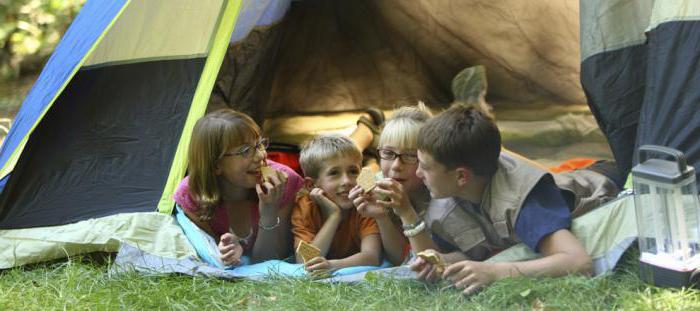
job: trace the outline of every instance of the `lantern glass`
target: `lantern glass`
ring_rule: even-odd
[[[639,245],[642,261],[655,265],[678,271],[690,271],[700,266],[700,217],[697,192],[694,173],[690,177],[673,184],[642,178],[634,178],[635,203],[639,236]]]

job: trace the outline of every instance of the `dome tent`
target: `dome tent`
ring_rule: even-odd
[[[116,251],[120,242],[134,245],[151,254],[173,258],[193,255],[191,248],[169,215],[173,207],[172,192],[186,171],[185,153],[193,124],[208,109],[230,105],[261,120],[273,115],[358,110],[372,105],[390,109],[399,103],[422,99],[439,106],[451,102],[449,87],[452,77],[466,66],[482,63],[487,69],[491,102],[529,102],[584,103],[587,98],[620,163],[632,163],[633,144],[655,142],[674,146],[689,154],[689,162],[697,166],[698,145],[693,139],[698,128],[692,87],[697,54],[693,46],[698,6],[688,1],[580,1],[581,28],[579,33],[579,1],[427,1],[253,0],[168,1],[88,0],[59,44],[23,104],[0,152],[2,192],[0,196],[0,269],[89,251]],[[654,124],[652,115],[664,122]]]
[[[501,47],[477,36],[470,45],[462,41],[464,22],[483,23],[487,20],[467,15],[470,3],[414,4],[398,1],[319,1],[251,0],[171,1],[88,0],[62,39],[25,100],[0,151],[2,193],[0,197],[0,269],[90,251],[116,251],[120,243],[132,244],[152,254],[173,258],[193,255],[193,251],[169,215],[173,208],[172,192],[186,170],[185,152],[194,122],[210,107],[235,103],[235,107],[261,119],[265,114],[347,110],[420,98],[446,104],[449,100],[449,82],[454,74],[469,64],[468,57],[489,67],[495,96],[518,93],[527,98],[552,95],[561,81],[577,79],[575,58],[567,66],[549,67],[550,57],[517,35],[496,40],[500,44],[511,41],[523,43],[516,53],[491,59],[482,56]],[[507,1],[491,8],[500,19],[491,21],[490,27],[506,19],[520,20],[506,13],[519,1]],[[541,74],[549,69],[569,71],[566,79],[542,79],[538,82],[523,83],[523,76],[550,77],[557,74]],[[568,6],[545,4],[524,8],[531,12],[544,8],[576,14]],[[458,17],[445,24],[437,23],[447,11]],[[548,49],[564,55],[571,43]],[[515,66],[517,58],[531,60],[527,66]],[[575,90],[560,98],[582,98]],[[534,67],[542,69],[539,74],[529,75]],[[567,19],[558,17],[558,23],[572,23]],[[528,29],[542,30],[541,24]]]

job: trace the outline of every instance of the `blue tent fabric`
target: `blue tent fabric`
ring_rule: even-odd
[[[127,0],[91,0],[86,2],[77,16],[52,54],[37,80],[25,99],[0,150],[0,163],[4,166],[13,152],[28,133],[46,107],[50,103],[70,77],[86,54],[120,11],[127,4]]]
[[[214,239],[199,228],[187,217],[180,206],[176,204],[175,219],[185,234],[191,244],[202,261],[214,267],[221,269],[226,269],[230,267],[224,265],[218,257],[220,254],[218,250],[217,245]]]
[[[225,266],[218,258],[220,254],[215,240],[205,232],[196,226],[185,214],[180,206],[176,206],[175,220],[180,226],[200,258],[203,265],[207,265],[213,268],[225,271],[224,275],[230,272],[232,278],[241,277],[256,279],[275,275],[293,277],[304,277],[308,275],[302,264],[296,264],[278,260],[272,260],[256,264],[250,264],[250,259],[244,256],[241,260],[243,264],[239,266]],[[146,270],[169,272],[179,272],[171,270],[173,266],[177,267],[184,266],[191,267],[200,265],[189,261],[195,261],[195,259],[185,260],[180,263],[168,265],[162,265],[163,259],[153,258],[147,261],[139,259],[148,256],[137,250],[132,250],[127,247],[125,250],[126,254],[138,253],[137,260],[129,259],[131,255],[122,255],[121,265],[142,266]],[[345,268],[334,271],[332,277],[349,275],[389,267],[389,261],[385,261],[381,266],[361,266]],[[222,274],[217,272],[212,275],[218,277]],[[210,270],[205,268],[204,274],[208,274]]]
[[[132,271],[148,274],[182,274],[194,276],[206,276],[224,279],[245,279],[260,280],[271,277],[304,277],[308,276],[307,272],[303,269],[303,265],[290,263],[280,260],[271,260],[256,264],[234,267],[227,269],[218,268],[207,264],[195,258],[175,259],[167,258],[147,253],[134,246],[125,243],[121,246],[111,270],[112,273],[122,273]],[[369,266],[362,266],[345,268],[334,271],[330,280],[365,273],[369,271],[378,270],[389,267],[389,263],[385,261],[382,266],[377,267]],[[353,280],[356,278],[348,278]]]
[[[248,35],[255,27],[268,26],[278,22],[284,17],[290,6],[292,0],[255,0],[253,1],[244,1],[243,6],[237,20],[231,39],[232,43],[238,42],[246,38]]]

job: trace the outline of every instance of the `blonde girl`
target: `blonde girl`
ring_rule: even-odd
[[[399,108],[386,123],[380,137],[378,150],[381,171],[383,178],[377,181],[377,187],[369,194],[363,194],[362,189],[356,186],[349,195],[357,209],[362,215],[374,218],[379,226],[384,250],[388,260],[394,264],[399,264],[405,261],[410,247],[415,253],[426,249],[437,249],[422,221],[420,215],[427,207],[430,201],[430,195],[420,178],[416,177],[416,170],[418,166],[417,151],[417,139],[420,128],[432,115],[430,111],[422,102],[415,106],[408,106]]]

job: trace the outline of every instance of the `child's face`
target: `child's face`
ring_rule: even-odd
[[[459,195],[459,190],[455,170],[448,170],[445,166],[438,162],[429,154],[420,150],[417,153],[419,160],[418,168],[416,174],[423,182],[430,192],[432,198],[435,199],[449,197]]]
[[[361,170],[361,158],[352,156],[339,156],[326,161],[321,170],[318,177],[314,182],[315,186],[323,190],[328,197],[342,209],[346,209],[355,208],[352,202],[348,197],[350,191],[356,184],[356,180]]]
[[[390,145],[380,146],[379,156],[380,154],[380,166],[384,177],[393,179],[402,184],[403,188],[406,193],[411,193],[416,191],[423,187],[423,183],[421,179],[415,175],[418,167],[417,156],[417,149],[406,149],[395,147]]]
[[[261,179],[261,168],[266,157],[266,151],[262,145],[261,140],[257,139],[229,149],[222,158],[218,161],[215,173],[220,177],[223,182],[234,186],[248,189],[253,188]]]

